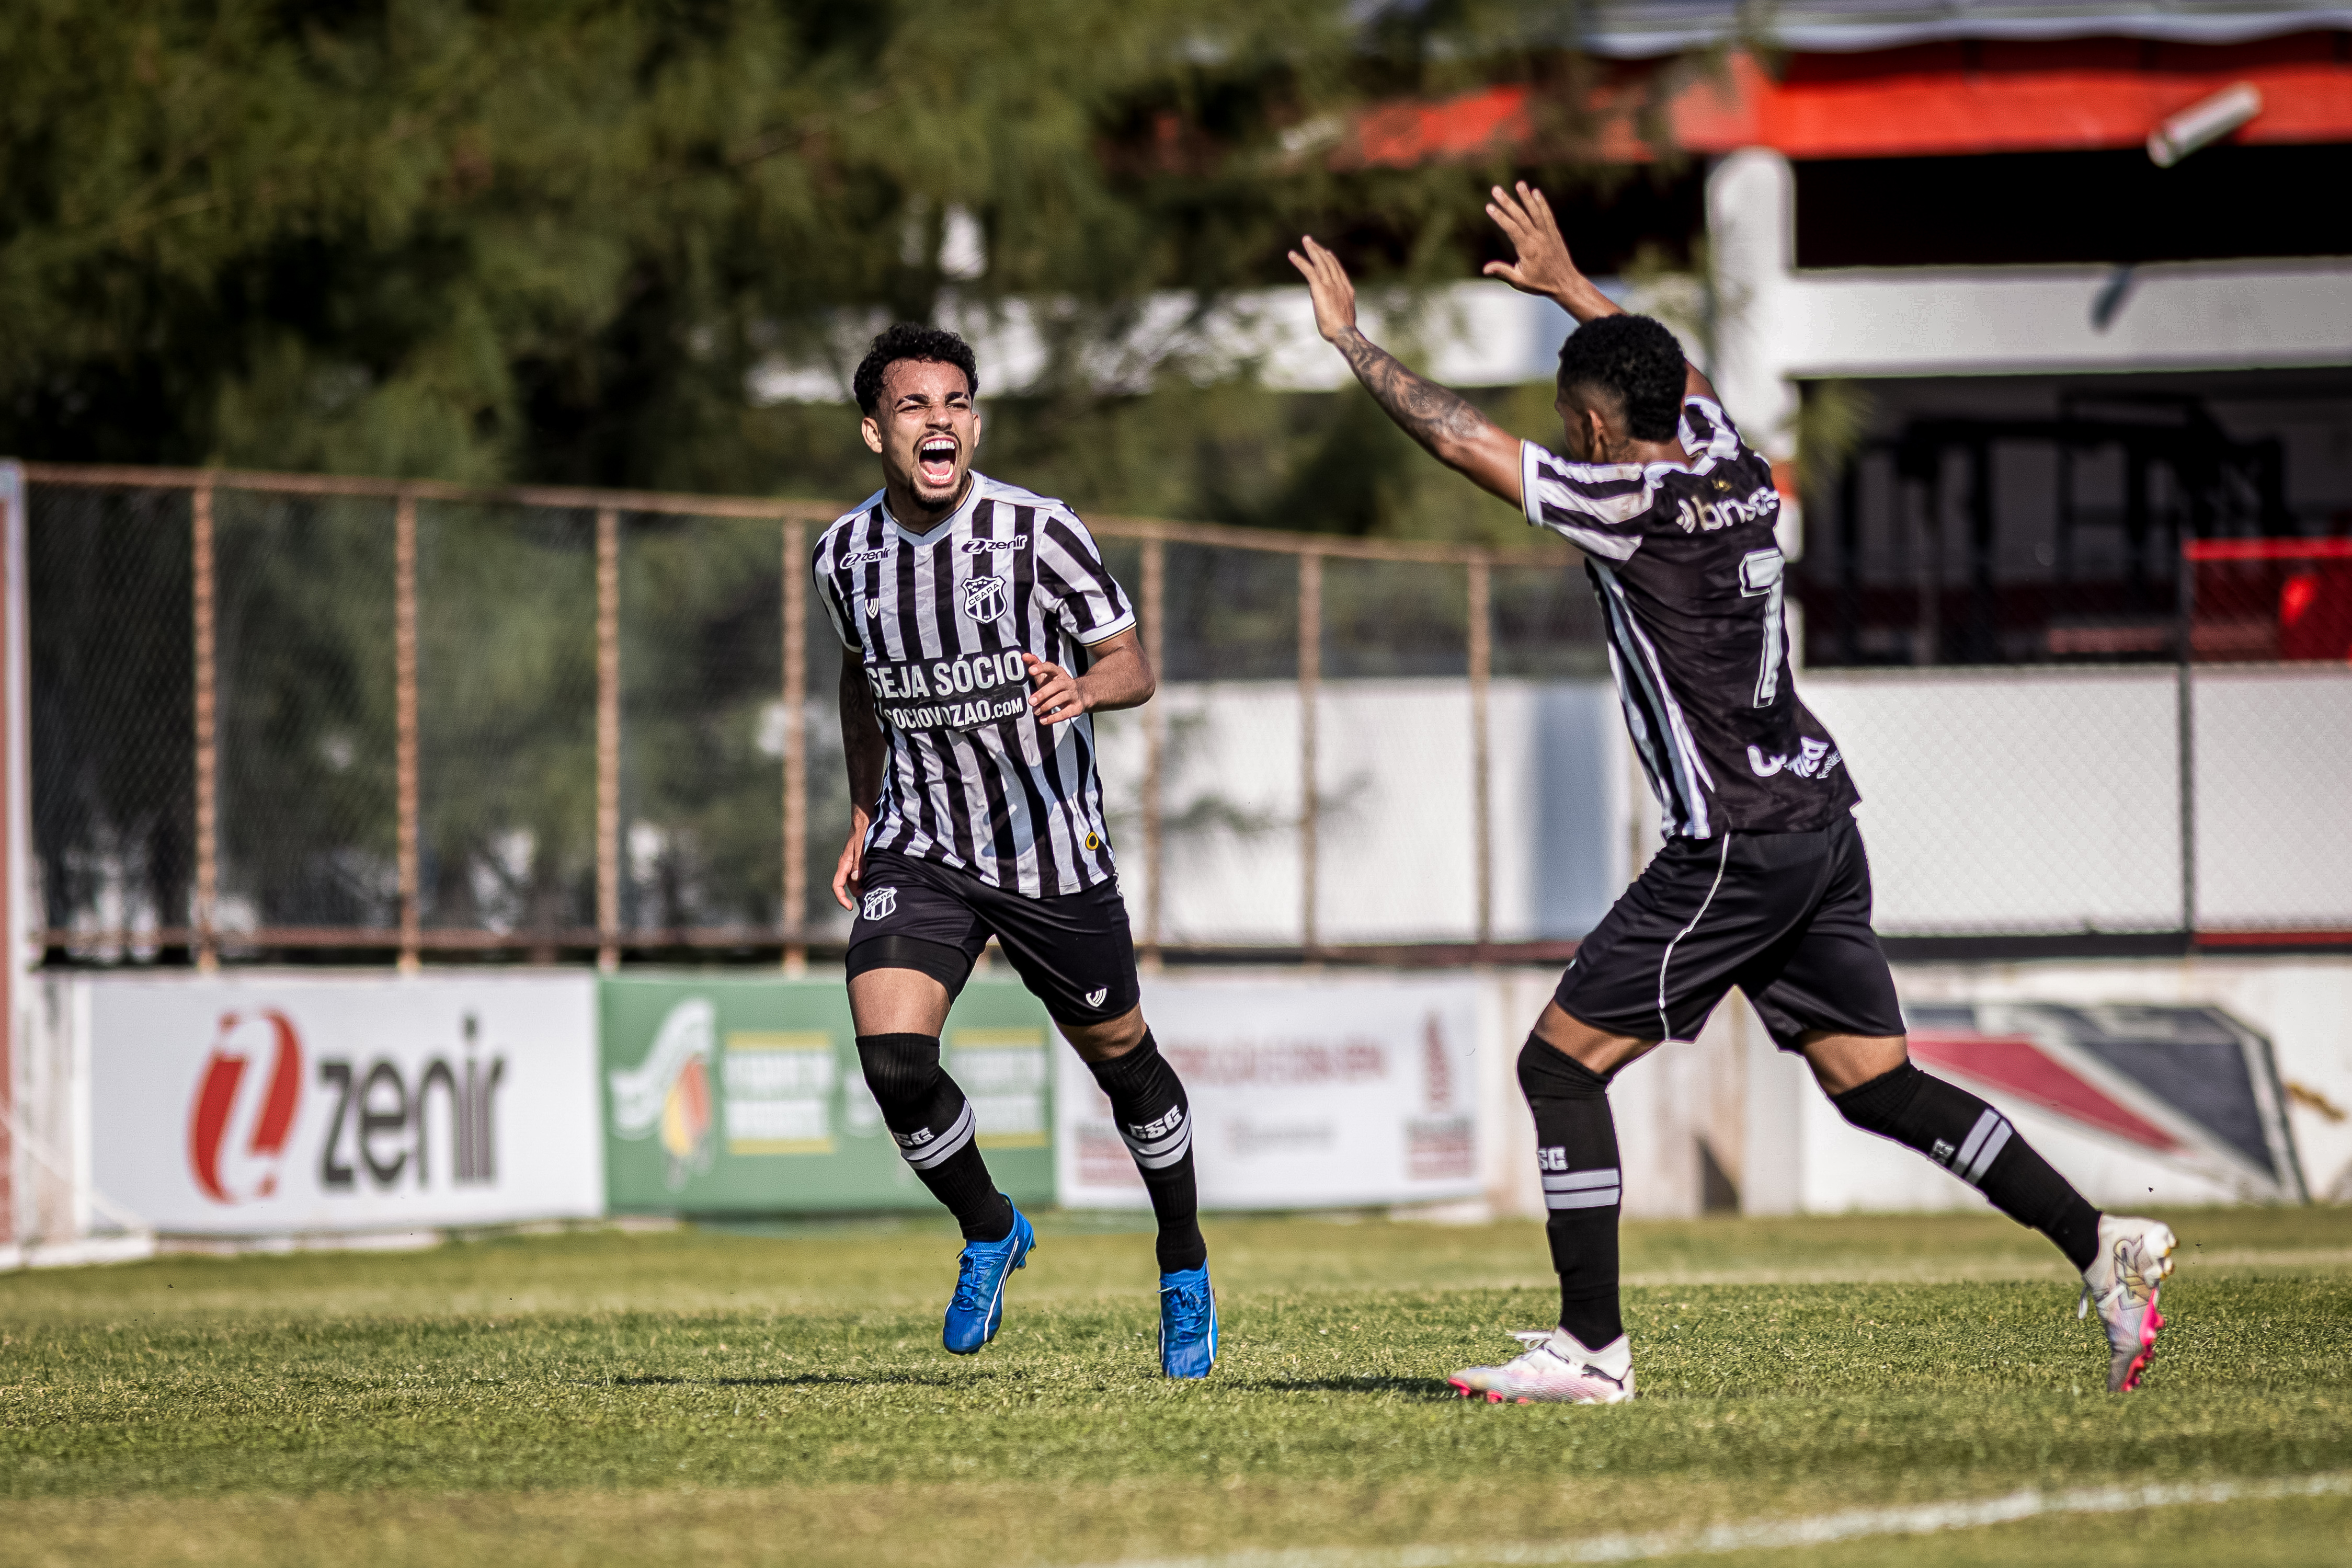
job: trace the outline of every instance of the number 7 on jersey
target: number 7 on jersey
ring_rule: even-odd
[[[1760,668],[1753,705],[1758,707],[1769,706],[1776,698],[1779,668],[1782,656],[1784,580],[1785,560],[1778,548],[1748,552],[1739,565],[1742,597],[1762,595],[1766,598]]]

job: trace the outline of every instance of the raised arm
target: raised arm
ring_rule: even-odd
[[[1453,392],[1413,373],[1391,355],[1369,341],[1357,327],[1354,288],[1335,256],[1310,237],[1288,257],[1307,279],[1312,295],[1318,332],[1339,350],[1361,382],[1394,421],[1439,460],[1515,507],[1521,505],[1520,440],[1490,423],[1472,403]]]
[[[1514,262],[1488,262],[1482,269],[1485,275],[1500,278],[1521,291],[1552,298],[1580,325],[1602,316],[1622,313],[1575,267],[1556,218],[1542,193],[1523,181],[1517,183],[1516,193],[1492,186],[1486,212],[1513,243],[1518,255]],[[1715,397],[1711,384],[1696,367],[1686,362],[1685,396]]]

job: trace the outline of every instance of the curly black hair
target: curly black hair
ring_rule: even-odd
[[[877,413],[885,372],[891,363],[909,360],[949,364],[963,371],[971,395],[977,397],[978,380],[974,352],[961,337],[951,331],[919,323],[900,322],[891,325],[875,339],[854,374],[853,392],[862,411],[869,416]]]
[[[1623,411],[1631,435],[1640,441],[1666,441],[1676,434],[1686,372],[1684,350],[1671,331],[1656,319],[1641,315],[1621,314],[1596,319],[1580,326],[1567,338],[1559,352],[1559,387],[1594,386],[1614,394]]]

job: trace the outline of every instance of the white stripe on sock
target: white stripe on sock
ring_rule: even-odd
[[[2001,1119],[1997,1112],[1988,1108],[1979,1114],[1969,1134],[1950,1163],[1950,1166],[1956,1173],[1963,1172],[1970,1166],[1985,1139],[1990,1136]]]
[[[971,1141],[977,1128],[971,1103],[966,1101],[959,1116],[948,1131],[936,1140],[912,1148],[901,1146],[901,1152],[909,1166],[919,1171],[931,1169],[953,1155]]]
[[[1546,1207],[1551,1210],[1568,1210],[1608,1207],[1620,1204],[1622,1190],[1614,1186],[1607,1188],[1561,1193],[1547,1193]]]
[[[1149,1145],[1141,1145],[1131,1139],[1126,1139],[1132,1157],[1139,1167],[1146,1169],[1161,1169],[1180,1162],[1189,1153],[1192,1137],[1190,1122],[1178,1134]]]
[[[1979,1186],[1994,1159],[2012,1135],[2013,1126],[2004,1118],[2000,1120],[1990,1136],[1986,1139],[1983,1147],[1969,1168],[1964,1177],[1971,1186]]]

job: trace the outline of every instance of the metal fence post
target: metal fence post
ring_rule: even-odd
[[[807,961],[806,946],[808,763],[806,728],[808,691],[807,619],[810,580],[805,524],[793,520],[783,527],[783,927],[786,939],[782,964],[788,974],[805,974]]]
[[[1146,883],[1146,900],[1139,964],[1148,971],[1156,972],[1160,965],[1161,920],[1164,906],[1162,825],[1166,728],[1164,704],[1147,703],[1143,715],[1146,751],[1141,805]],[[1163,618],[1166,547],[1163,539],[1154,537],[1144,541],[1142,554],[1143,636],[1146,656],[1156,679],[1163,677],[1165,641]]]
[[[215,927],[218,883],[216,651],[216,601],[214,484],[207,478],[193,487],[192,499],[195,828],[194,961],[199,971],[213,972],[219,965]]]
[[[1302,885],[1302,952],[1311,959],[1319,946],[1318,907],[1318,714],[1320,666],[1322,587],[1322,557],[1307,549],[1299,555],[1298,623],[1298,682],[1301,708],[1300,777],[1301,800],[1300,835]]]
[[[1481,556],[1468,564],[1468,666],[1472,737],[1472,817],[1475,894],[1475,928],[1476,943],[1483,948],[1493,940],[1493,870],[1490,804],[1490,750],[1489,691],[1492,656],[1491,615],[1491,563]]]
[[[397,876],[400,910],[399,969],[413,974],[420,968],[421,923],[419,863],[418,662],[416,612],[416,501],[414,493],[404,490],[397,497],[395,511],[395,649]]]
[[[2176,703],[2176,723],[2179,759],[2179,828],[2181,883],[2181,930],[2193,949],[2197,924],[2197,866],[2193,663],[2194,659],[2195,552],[2193,539],[2182,544],[2178,567],[2178,661]]]
[[[619,787],[621,708],[619,616],[619,522],[617,509],[606,506],[596,512],[597,662],[596,832],[598,967],[608,973],[618,968],[620,924]]]

